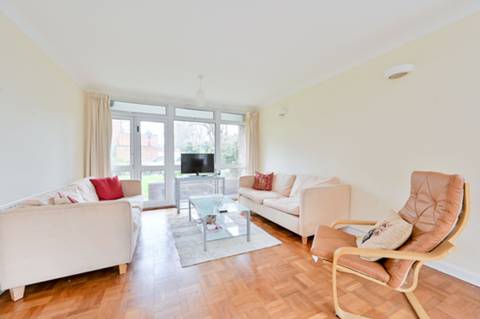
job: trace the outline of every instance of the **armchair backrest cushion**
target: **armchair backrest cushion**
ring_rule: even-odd
[[[399,212],[402,218],[413,225],[411,238],[398,250],[417,252],[429,252],[439,245],[449,234],[454,228],[457,222],[462,209],[463,200],[464,178],[458,175],[450,175],[433,172],[413,172],[411,178],[411,189],[410,196],[403,208]],[[400,287],[404,282],[413,264],[413,261],[391,259],[387,259],[384,263],[385,268],[390,275],[389,285],[396,288]]]
[[[297,176],[293,175],[278,173],[279,174],[274,174],[273,181],[272,190],[284,196],[289,196],[296,177]]]

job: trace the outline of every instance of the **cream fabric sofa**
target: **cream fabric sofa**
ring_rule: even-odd
[[[350,212],[350,186],[342,183],[336,178],[322,178],[310,175],[298,175],[274,174],[272,191],[261,191],[253,189],[254,176],[241,176],[239,183],[239,202],[251,209],[254,213],[258,214],[301,236],[305,245],[308,237],[314,235],[317,226],[321,224],[328,225],[336,220],[349,218]]]
[[[140,215],[143,203],[140,181],[121,181],[125,198],[113,201],[99,201],[94,188],[89,179],[85,178],[55,191],[44,193],[4,206],[0,211],[0,290],[10,289],[11,298],[15,301],[23,297],[24,287],[31,284],[108,267],[119,266],[120,273],[124,273],[127,265],[132,259],[141,225]],[[36,206],[24,206],[27,201],[40,200],[44,202],[59,192],[76,196],[80,203],[72,204]]]

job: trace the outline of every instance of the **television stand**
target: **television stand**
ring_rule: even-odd
[[[219,194],[217,193],[225,194],[225,177],[217,175],[194,175],[192,176],[183,176],[175,177],[175,202],[177,209],[177,214],[181,213],[180,212],[181,190],[181,183],[197,182],[214,181],[214,193]],[[220,185],[220,181],[221,183],[221,188]]]

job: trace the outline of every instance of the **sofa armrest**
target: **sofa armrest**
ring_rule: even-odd
[[[349,218],[350,212],[350,185],[344,184],[331,184],[329,185],[323,185],[305,189],[301,192],[300,199],[300,205],[299,228],[301,236],[310,236],[314,234],[318,225],[329,225],[336,220]]]
[[[13,209],[0,214],[0,282],[2,290],[53,279],[65,276],[103,268],[130,262],[132,245],[132,216],[130,203],[126,201],[103,201],[101,202],[89,202],[67,205],[53,205]]]
[[[249,175],[247,176],[241,176],[239,179],[239,187],[241,187],[252,188],[254,184],[255,177],[253,175]]]
[[[122,190],[124,194],[125,198],[126,197],[141,195],[142,193],[141,181],[139,180],[121,180]]]

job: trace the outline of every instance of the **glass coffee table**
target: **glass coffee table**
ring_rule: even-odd
[[[207,252],[207,241],[217,240],[245,235],[248,242],[250,241],[250,209],[227,197],[219,194],[214,195],[194,196],[189,196],[189,221],[192,221],[192,207],[196,209],[196,216],[193,216],[199,222],[199,226],[203,234],[203,249]]]

